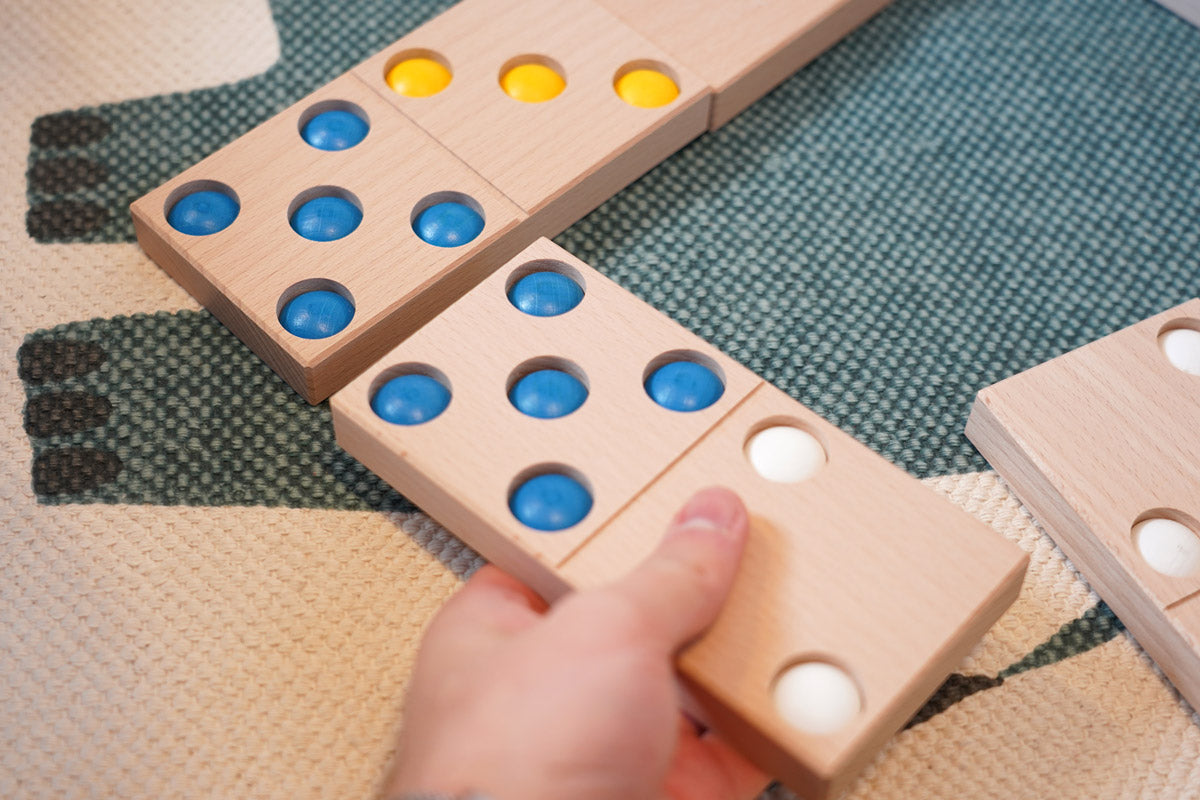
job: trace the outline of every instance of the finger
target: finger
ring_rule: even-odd
[[[479,569],[459,592],[451,598],[439,613],[431,633],[438,629],[467,630],[491,630],[499,632],[510,632],[522,629],[538,619],[547,610],[547,604],[536,592],[515,578],[489,563]]]
[[[679,743],[665,783],[667,797],[690,800],[751,800],[759,795],[771,781],[770,777],[713,734],[697,735],[690,722],[685,721],[680,728]]]
[[[732,585],[747,537],[748,517],[742,501],[728,489],[713,487],[694,495],[675,517],[658,547],[645,561],[612,588],[635,607],[653,642],[671,652],[700,633],[714,620]]]
[[[546,601],[531,588],[510,574],[491,564],[486,564],[471,576],[463,590],[470,589],[473,597],[477,597],[486,602],[497,600],[524,605],[539,614],[544,613],[548,607]]]

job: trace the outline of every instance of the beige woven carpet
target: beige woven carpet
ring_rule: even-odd
[[[260,1],[8,1],[0,39],[0,272],[5,282],[0,346],[0,796],[8,798],[374,798],[399,724],[400,700],[423,625],[478,559],[427,518],[376,488],[333,500],[287,499],[295,479],[240,497],[245,480],[211,490],[221,501],[201,502],[188,491],[206,484],[200,470],[174,495],[154,483],[156,466],[145,467],[138,488],[70,484],[73,475],[46,468],[38,425],[24,410],[41,385],[18,369],[17,351],[33,332],[79,322],[45,336],[117,341],[102,321],[143,312],[171,314],[116,324],[168,330],[196,324],[198,305],[125,238],[123,218],[99,222],[76,206],[41,204],[43,193],[96,181],[78,161],[33,188],[31,131],[35,120],[56,112],[217,86],[259,75],[278,62],[291,32],[321,25]],[[850,793],[855,799],[1200,797],[1200,722],[992,473],[947,469],[968,456],[915,458],[900,437],[877,439],[843,403],[838,420],[898,462],[1032,554],[1023,594],[914,725],[898,735]],[[764,102],[762,119],[831,71],[899,31],[917,28],[951,38],[953,16],[987,4],[899,1],[895,10]],[[318,55],[334,73],[436,12],[440,4],[362,4],[358,11],[390,19],[391,27],[341,53]],[[610,256],[628,230],[608,230],[603,213],[569,231],[564,240],[582,252],[605,241]],[[667,181],[756,121],[753,111],[721,138],[710,137],[664,167]],[[829,92],[820,101],[835,106],[889,79],[888,62]],[[1136,14],[1181,40],[1193,33],[1160,9],[1137,3]],[[162,371],[138,366],[150,385],[165,386],[190,368],[162,357]],[[296,72],[295,84],[268,98],[278,107],[328,77]],[[112,415],[126,414],[133,384],[109,376]],[[165,142],[161,163],[146,156],[143,169],[171,171],[187,142]],[[1060,350],[1106,332],[1084,328],[1051,343]],[[715,181],[716,198],[746,191],[735,181]],[[1078,3],[1074,13],[1114,12],[1115,5]],[[128,423],[114,416],[107,424],[128,444]],[[122,450],[123,476],[136,475],[136,458]],[[244,129],[270,110],[260,107],[238,120]],[[687,310],[649,292],[690,325]],[[630,204],[655,187],[651,182],[629,190]],[[736,243],[712,256],[733,258],[746,247]],[[789,373],[767,364],[769,377],[785,384]],[[917,51],[928,42],[913,35],[903,49]],[[932,435],[952,439],[958,431],[931,427]],[[164,405],[161,421],[181,417]]]

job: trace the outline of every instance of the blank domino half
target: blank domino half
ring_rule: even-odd
[[[1200,414],[1200,299],[1191,301],[986,388],[977,394],[966,433],[1195,709],[1200,707]]]
[[[332,397],[337,440],[343,447],[490,559],[550,597],[613,580],[634,566],[654,547],[671,517],[697,489],[719,482],[738,490],[752,514],[752,536],[734,591],[714,627],[679,656],[680,675],[703,716],[761,766],[810,798],[839,792],[928,697],[1018,594],[1027,558],[1019,549],[741,366],[545,239],[533,244]],[[557,391],[547,374],[575,391]],[[788,705],[796,690],[806,702]],[[823,686],[811,702],[804,693]]]
[[[757,0],[753,2],[728,2],[721,0],[696,0],[649,3],[639,0],[597,0],[702,77],[714,90],[710,128],[720,127],[884,7],[890,0]]]

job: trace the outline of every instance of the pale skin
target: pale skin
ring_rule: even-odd
[[[681,713],[672,663],[674,654],[712,623],[729,591],[747,536],[747,512],[738,497],[726,489],[710,488],[696,494],[675,517],[657,551],[627,577],[607,587],[573,593],[551,606],[514,578],[489,565],[479,570],[436,616],[425,636],[409,690],[395,765],[385,797],[412,792],[479,793],[496,800],[751,800],[767,785],[767,777],[710,732],[701,731]]]

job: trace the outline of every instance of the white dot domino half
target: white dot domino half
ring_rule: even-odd
[[[788,425],[781,425],[764,429],[750,438],[745,448],[746,456],[758,474],[767,480],[780,483],[794,483],[807,479],[819,470],[826,460],[826,453],[820,442],[811,434],[799,428]]]

